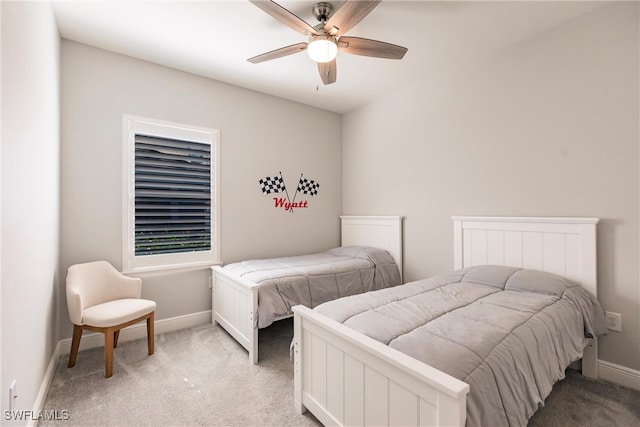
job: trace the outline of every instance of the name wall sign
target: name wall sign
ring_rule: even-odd
[[[292,213],[295,208],[309,208],[308,200],[296,200],[299,194],[314,197],[318,194],[319,184],[317,181],[305,178],[302,173],[292,200],[291,200],[281,172],[278,175],[270,176],[260,179],[259,183],[262,192],[264,196],[274,193],[284,193],[285,197],[273,197],[274,204],[274,208],[281,209]]]

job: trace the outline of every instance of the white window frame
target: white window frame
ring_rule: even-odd
[[[132,273],[171,269],[187,269],[200,268],[219,264],[220,245],[219,232],[220,228],[219,189],[219,155],[220,151],[219,142],[219,130],[136,116],[123,113],[123,171],[122,266],[124,273]],[[184,253],[145,255],[135,255],[135,139],[136,133],[165,138],[171,138],[210,144],[211,148],[211,250]]]

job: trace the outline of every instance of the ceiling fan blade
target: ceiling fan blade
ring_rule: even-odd
[[[334,12],[324,26],[325,31],[333,36],[339,36],[347,32],[356,25],[374,9],[382,0],[347,0],[338,10]]]
[[[316,35],[319,33],[313,27],[297,16],[275,2],[268,0],[250,0],[250,2],[277,20],[296,31],[306,35]]]
[[[408,49],[404,47],[384,42],[363,38],[342,36],[338,41],[338,49],[343,52],[351,54],[373,57],[391,59],[402,59],[407,51]]]
[[[318,70],[322,80],[325,85],[328,85],[336,82],[337,74],[337,66],[336,59],[332,59],[334,60],[328,62],[322,63],[318,63]]]
[[[253,63],[259,63],[278,58],[290,55],[304,51],[307,47],[307,42],[302,42],[292,45],[288,46],[264,53],[253,57],[248,59],[247,61]]]

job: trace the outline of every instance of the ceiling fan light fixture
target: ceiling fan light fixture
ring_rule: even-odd
[[[308,37],[307,41],[279,48],[248,59],[249,62],[255,64],[295,54],[306,50],[310,59],[317,63],[317,68],[323,83],[328,85],[336,82],[337,69],[336,58],[338,50],[342,53],[388,59],[402,59],[407,51],[407,48],[389,43],[366,38],[345,36],[345,34],[371,12],[382,0],[365,1],[361,0],[343,0],[337,10],[325,0],[317,2],[312,6],[312,11],[319,24],[312,26],[279,4],[275,1],[248,0],[272,17],[296,31]]]
[[[307,45],[307,52],[309,57],[314,61],[318,63],[323,63],[332,61],[337,55],[337,46],[334,40],[328,36],[317,36]]]

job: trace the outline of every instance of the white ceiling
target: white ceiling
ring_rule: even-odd
[[[52,0],[61,37],[236,85],[340,113],[347,112],[406,82],[431,76],[489,54],[493,51],[518,42],[603,5],[599,2],[557,1],[466,1],[384,1],[347,34],[389,42],[407,47],[408,51],[403,60],[397,61],[342,54],[338,55],[337,83],[326,86],[322,84],[315,65],[305,52],[259,64],[251,64],[245,59],[277,48],[305,41],[305,37],[282,24],[245,0],[210,1],[104,0],[67,1]],[[282,1],[277,2],[313,26],[317,23],[311,12],[312,1]],[[342,1],[332,1],[337,7]]]

